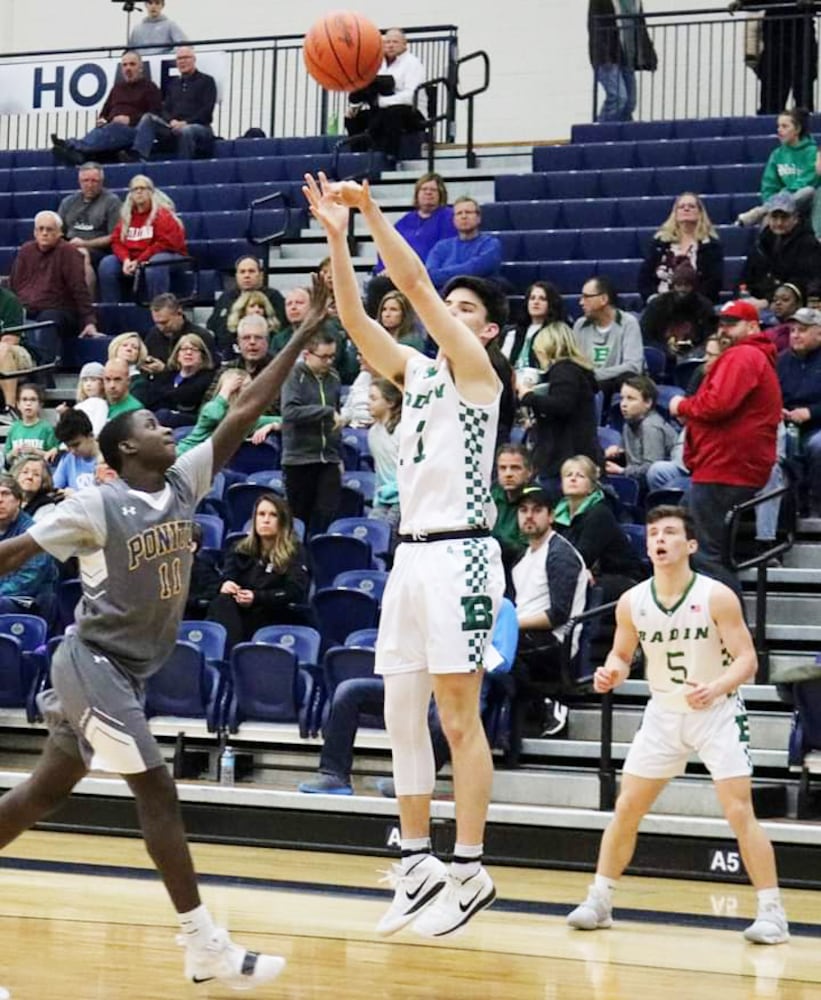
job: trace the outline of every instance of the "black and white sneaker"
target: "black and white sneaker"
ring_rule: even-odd
[[[492,904],[496,897],[494,883],[483,866],[476,873],[463,880],[449,872],[444,890],[439,894],[433,904],[423,912],[413,924],[413,931],[422,936],[433,938],[446,936],[460,930],[478,913]]]
[[[216,981],[234,990],[246,991],[272,981],[282,972],[286,964],[285,958],[253,952],[233,943],[225,929],[218,929],[205,947],[198,948],[188,944],[185,950],[185,978],[195,984]]]
[[[542,738],[555,736],[560,734],[567,728],[568,712],[568,708],[562,703],[552,699],[546,698],[544,703],[545,707],[543,730],[541,734]]]
[[[383,936],[391,935],[415,919],[427,906],[433,902],[446,885],[447,879],[447,868],[438,858],[431,854],[426,854],[406,871],[398,864],[393,865],[391,870],[385,873],[384,879],[395,891],[391,905],[378,922],[376,929],[377,933]]]

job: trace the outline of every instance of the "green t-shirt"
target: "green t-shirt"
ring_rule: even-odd
[[[59,446],[53,427],[48,421],[42,419],[31,425],[27,425],[21,420],[16,420],[10,425],[6,439],[4,452],[6,456],[16,455],[35,450],[48,451]]]
[[[22,325],[24,321],[24,315],[22,306],[16,295],[8,289],[0,288],[0,332],[5,329]]]
[[[122,414],[137,410],[144,408],[144,404],[134,397],[129,393],[120,402],[110,405],[107,420],[109,421]]]
[[[207,402],[200,409],[196,424],[188,434],[177,443],[177,454],[180,455],[208,439],[228,412],[228,404],[224,397],[218,395]],[[265,426],[275,427],[281,425],[281,418],[277,416],[263,415],[255,423],[251,429],[251,433]]]

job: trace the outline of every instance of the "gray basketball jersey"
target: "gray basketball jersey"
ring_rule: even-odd
[[[160,668],[172,651],[186,603],[192,559],[191,528],[194,509],[210,484],[212,457],[210,441],[184,454],[166,474],[166,488],[154,495],[134,490],[121,480],[80,491],[59,506],[52,515],[30,532],[44,549],[62,560],[75,553],[79,556],[83,596],[74,614],[80,639],[102,652],[135,677],[146,678]]]

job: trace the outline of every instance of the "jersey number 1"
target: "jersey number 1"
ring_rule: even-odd
[[[174,558],[170,563],[166,562],[159,563],[158,567],[158,571],[160,583],[160,600],[166,600],[174,596],[182,592],[182,582],[181,563],[179,558]]]

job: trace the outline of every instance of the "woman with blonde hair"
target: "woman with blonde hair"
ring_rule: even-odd
[[[172,350],[166,369],[155,375],[149,374],[146,380],[133,392],[147,408],[154,410],[160,422],[173,427],[189,425],[195,421],[200,407],[213,379],[213,360],[210,352],[201,337],[190,332],[181,336]]]
[[[261,495],[255,504],[249,533],[236,544],[226,557],[218,596],[209,605],[207,619],[224,624],[227,632],[227,652],[239,642],[250,640],[257,629],[268,625],[303,623],[305,614],[300,607],[307,599],[309,577],[304,551],[294,531],[292,514],[286,500],[272,493]]]
[[[654,296],[672,290],[672,274],[681,263],[688,262],[696,272],[699,291],[713,302],[717,302],[723,281],[723,250],[718,236],[701,198],[693,192],[683,192],[675,200],[670,214],[651,240],[639,274],[638,289],[646,303]]]
[[[121,302],[124,287],[133,288],[140,268],[150,261],[154,265],[180,259],[188,254],[184,225],[176,213],[173,201],[155,186],[148,176],[138,174],[131,179],[128,194],[121,209],[120,218],[112,234],[111,253],[102,260],[99,267],[100,301],[105,302]],[[170,268],[166,266],[151,266],[144,270],[146,298],[150,301],[157,296],[170,290]]]
[[[249,314],[257,314],[263,316],[267,321],[271,334],[280,330],[280,324],[270,300],[264,292],[257,290],[250,290],[242,293],[231,307],[226,323],[226,327],[235,337],[240,320]]]
[[[108,345],[108,359],[113,360],[119,358],[126,361],[129,367],[129,376],[132,380],[141,373],[141,369],[148,358],[148,352],[144,342],[138,332],[124,332],[114,337]]]
[[[524,385],[518,389],[520,404],[531,409],[536,420],[530,432],[533,438],[533,466],[538,476],[558,478],[562,462],[572,455],[585,454],[598,463],[603,458],[598,439],[595,401],[598,388],[591,363],[581,351],[571,330],[563,324],[555,323],[541,330],[539,352],[546,366],[542,381],[532,387]]]

